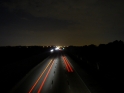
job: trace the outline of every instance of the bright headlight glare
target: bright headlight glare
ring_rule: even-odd
[[[59,50],[59,47],[56,47],[55,50]]]
[[[53,52],[55,50],[51,49],[50,51]]]

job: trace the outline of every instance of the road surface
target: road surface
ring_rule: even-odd
[[[56,54],[46,59],[29,72],[18,85],[13,88],[10,93],[91,93],[90,91],[83,81],[77,73],[76,71],[69,60],[66,55],[57,53],[59,54]]]

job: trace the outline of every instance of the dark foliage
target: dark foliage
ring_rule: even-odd
[[[28,72],[38,64],[41,62],[50,55],[50,51],[49,53],[50,47],[31,46],[25,47],[27,46],[14,46],[16,47],[7,46],[5,47],[0,47],[0,60],[1,58],[0,65],[0,76],[1,74],[0,81],[1,86],[2,84],[2,88],[1,92],[3,89],[5,93],[6,91],[6,93],[18,83]]]
[[[123,88],[124,86],[124,77],[123,73],[124,69],[123,65],[124,63],[124,42],[120,40],[121,41],[116,40],[116,41],[108,43],[109,44],[101,44],[98,46],[93,45],[79,46],[69,46],[69,47],[65,49],[65,52],[72,58],[86,71],[102,84],[104,87],[108,87],[110,90],[110,92],[112,88],[116,88],[117,90]]]

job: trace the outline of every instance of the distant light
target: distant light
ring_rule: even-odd
[[[53,52],[55,50],[51,49],[50,52]]]
[[[56,47],[55,50],[59,50],[59,47]]]

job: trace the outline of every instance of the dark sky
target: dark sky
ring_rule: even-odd
[[[115,40],[120,40],[124,41],[124,0],[0,0],[0,46],[13,45],[11,46],[22,45],[63,45],[78,45],[88,45],[92,44],[99,45],[100,43],[105,44],[109,42],[111,42]]]

